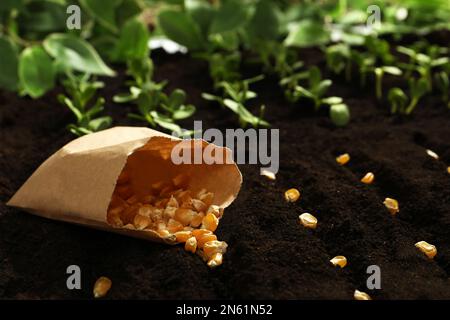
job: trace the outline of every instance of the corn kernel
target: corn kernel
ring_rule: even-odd
[[[153,222],[158,222],[162,220],[163,216],[163,210],[157,208],[153,208],[151,212],[150,217],[151,218]]]
[[[127,207],[121,214],[121,218],[125,225],[133,222],[134,218],[138,211],[140,207],[140,205],[138,204],[134,204],[134,205]]]
[[[112,281],[109,278],[105,277],[101,276],[103,277],[98,278],[95,283],[94,285],[93,292],[95,298],[100,298],[105,296],[110,289],[112,285]]]
[[[304,213],[299,216],[300,223],[307,228],[315,229],[317,226],[318,221],[316,217],[315,217],[309,213]]]
[[[373,183],[374,179],[375,178],[373,173],[372,172],[368,172],[361,180],[361,182],[366,183],[364,184],[369,184]]]
[[[170,233],[175,233],[175,232],[183,230],[183,228],[184,226],[179,222],[173,219],[169,219],[168,223],[167,224],[167,228]]]
[[[383,202],[385,206],[389,211],[392,215],[396,215],[399,211],[399,205],[397,200],[390,198],[385,198],[384,202]]]
[[[226,242],[222,241],[212,240],[213,241],[209,241],[204,244],[203,251],[206,257],[211,258],[215,253],[219,253],[224,254],[226,251],[228,246]]]
[[[179,209],[177,208],[168,206],[164,209],[163,214],[163,215],[166,219],[170,219],[175,217],[176,211]]]
[[[186,241],[185,246],[185,250],[189,252],[195,253],[197,248],[197,239],[195,237],[191,237]]]
[[[122,207],[116,207],[109,210],[107,216],[107,222],[113,226],[116,227],[122,227],[123,225],[123,223],[120,217],[120,213],[124,210],[123,209]]]
[[[439,159],[439,156],[433,151],[429,149],[426,150],[427,155],[428,155],[433,158],[437,160]]]
[[[354,295],[354,299],[357,300],[372,300],[372,299],[367,293],[359,291],[360,290],[355,290]]]
[[[271,180],[276,180],[276,178],[275,173],[272,172],[268,170],[264,169],[263,168],[260,172],[260,174]]]
[[[197,245],[199,248],[203,248],[205,243],[210,241],[217,240],[217,236],[211,233],[212,234],[205,234],[201,236],[197,239]]]
[[[437,250],[435,246],[426,242],[427,241],[420,241],[415,244],[416,247],[425,254],[428,258],[433,259],[435,255],[436,257],[437,251]]]
[[[167,204],[167,208],[168,207],[178,208],[179,206],[179,204],[176,198],[172,195],[169,200]]]
[[[207,263],[208,267],[213,268],[217,267],[221,265],[223,261],[223,254],[219,252],[216,253],[212,255],[212,256]]]
[[[218,218],[212,213],[209,213],[203,218],[202,223],[202,229],[206,229],[211,231],[213,232],[217,229],[219,222]]]
[[[137,230],[142,230],[149,226],[151,223],[151,219],[148,217],[138,214],[134,217],[134,219],[133,223]]]
[[[183,208],[178,208],[175,213],[175,219],[181,223],[185,226],[189,225],[196,213],[196,212],[189,209]]]
[[[206,206],[210,206],[212,203],[214,198],[214,194],[212,192],[208,192],[204,194],[202,194],[199,198],[199,200],[203,201],[206,205]]]
[[[153,207],[151,205],[147,204],[143,205],[138,209],[138,214],[145,217],[150,217],[152,213]]]
[[[335,266],[341,266],[339,267],[344,268],[347,264],[347,260],[345,256],[337,256],[333,258],[329,261]]]
[[[295,202],[300,198],[300,194],[299,190],[295,189],[296,188],[292,188],[288,190],[287,190],[284,195],[285,199],[289,202]]]
[[[178,242],[183,243],[187,241],[192,235],[191,231],[190,231],[182,230],[184,231],[179,231],[175,233],[177,243]]]
[[[211,234],[213,233],[209,230],[205,229],[196,229],[192,231],[192,235],[197,238],[197,240],[201,239],[199,238],[206,234]]]
[[[157,232],[160,236],[162,238],[167,238],[171,236],[171,233],[166,229],[160,229],[158,230],[157,231]]]
[[[344,165],[350,161],[350,155],[347,153],[343,153],[345,154],[342,154],[337,157],[336,158],[337,163],[341,165]]]
[[[221,218],[223,215],[223,211],[225,210],[217,205],[212,205],[208,208],[207,213],[207,214],[210,213],[214,214],[217,218]]]
[[[195,210],[199,212],[204,211],[208,208],[207,207],[206,205],[203,201],[196,199],[192,199],[192,205],[195,209]]]
[[[201,213],[194,215],[194,216],[191,221],[190,226],[195,227],[195,228],[198,227],[202,224],[203,219],[205,215],[202,213]]]
[[[447,173],[450,174],[450,166],[448,166],[447,169]]]

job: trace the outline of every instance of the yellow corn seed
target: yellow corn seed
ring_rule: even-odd
[[[337,157],[336,158],[336,162],[341,165],[343,165],[347,164],[350,160],[350,155],[347,153],[343,153],[345,154],[342,154]]]
[[[95,282],[93,290],[93,294],[95,298],[101,298],[105,296],[108,292],[110,289],[112,285],[112,281],[108,278],[103,276],[99,278]]]
[[[447,173],[450,174],[450,166],[448,166],[447,169]]]
[[[426,150],[427,155],[437,160],[439,159],[439,156],[433,151],[429,149]]]
[[[179,209],[177,208],[168,206],[164,209],[163,214],[163,215],[166,219],[170,219],[175,217],[176,211]]]
[[[167,230],[171,233],[175,233],[175,232],[183,230],[183,228],[184,226],[179,222],[173,219],[169,219],[168,223],[167,224]]]
[[[214,198],[214,194],[212,192],[208,192],[206,193],[201,195],[198,199],[202,201],[207,205],[205,206],[210,206],[212,203]]]
[[[204,216],[203,212],[198,214],[196,214],[192,219],[190,225],[191,226],[195,228],[200,226],[202,223]]]
[[[204,211],[208,208],[207,207],[206,205],[203,201],[196,199],[192,199],[192,205],[195,209],[195,210],[199,212]]]
[[[210,241],[217,240],[217,236],[211,233],[212,234],[205,234],[201,236],[197,239],[197,245],[199,248],[203,248],[205,243]]]
[[[147,204],[143,205],[138,209],[138,214],[145,217],[150,217],[152,212],[153,208],[151,205]]]
[[[122,207],[116,207],[109,210],[107,216],[107,222],[113,226],[118,227],[122,227],[123,225],[123,223],[120,217],[120,213],[124,210],[123,209]]]
[[[202,229],[206,229],[211,231],[213,232],[217,229],[219,222],[218,218],[212,213],[209,213],[203,218],[202,223]]]
[[[286,200],[286,201],[291,202],[296,202],[300,197],[300,191],[295,188],[291,188],[285,192],[284,196]]]
[[[138,214],[134,217],[134,219],[133,223],[137,230],[142,230],[149,226],[151,223],[151,219],[148,217]]]
[[[150,217],[151,218],[153,222],[158,222],[162,220],[163,216],[163,209],[153,208],[151,212]]]
[[[179,204],[176,198],[172,195],[169,200],[167,204],[167,208],[168,207],[178,208],[179,206]]]
[[[432,259],[436,256],[437,252],[437,250],[435,246],[426,242],[427,241],[420,241],[415,244],[416,247],[425,254],[428,258]]]
[[[171,233],[166,229],[158,229],[157,232],[160,236],[160,237],[165,238],[167,238],[171,236]]]
[[[217,205],[212,205],[208,208],[207,213],[207,214],[210,213],[214,214],[217,218],[221,218],[223,214],[224,209]]]
[[[213,268],[217,267],[221,265],[223,261],[223,254],[219,252],[216,253],[212,255],[212,256],[207,263],[208,267]]]
[[[329,261],[335,266],[341,266],[339,267],[344,268],[347,264],[347,260],[345,256],[336,256]]]
[[[201,239],[199,238],[206,234],[211,234],[213,233],[209,230],[205,229],[196,229],[192,231],[192,235],[197,238],[197,240]]]
[[[185,246],[185,250],[189,252],[195,253],[197,248],[197,239],[194,237],[190,237],[190,238],[186,240]]]
[[[272,172],[266,169],[262,169],[260,172],[260,174],[271,180],[276,180],[276,178],[275,173]]]
[[[307,228],[315,229],[317,226],[318,221],[316,217],[315,217],[309,213],[304,213],[299,216],[299,220],[301,224]]]
[[[203,251],[205,254],[206,258],[211,258],[215,253],[219,253],[224,254],[226,251],[228,246],[226,242],[222,241],[213,240],[205,243],[203,247]]]
[[[190,231],[182,230],[184,231],[179,231],[175,233],[177,243],[178,242],[183,243],[187,241],[192,235],[191,231]]]
[[[186,208],[178,208],[175,213],[175,219],[181,223],[185,226],[189,225],[196,213],[196,212]]]
[[[368,172],[361,180],[361,182],[366,183],[364,184],[369,184],[373,183],[375,177],[373,173],[372,172]]]
[[[385,206],[389,211],[392,215],[396,215],[399,211],[399,206],[398,201],[392,198],[390,198],[386,197],[383,203]]]
[[[354,295],[354,299],[357,300],[372,300],[372,299],[367,293],[359,291],[360,290],[355,290]]]

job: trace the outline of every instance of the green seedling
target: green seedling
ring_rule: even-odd
[[[343,103],[337,103],[339,104],[334,104],[330,106],[330,118],[335,125],[339,127],[341,127],[345,126],[349,123],[350,119],[350,113],[349,109],[347,105]]]
[[[316,111],[321,106],[319,105],[323,104],[323,97],[333,82],[329,79],[322,79],[322,75],[319,68],[315,67],[311,67],[307,73],[308,79],[308,88],[298,85],[295,87],[296,98],[305,97],[313,100]]]
[[[426,93],[428,89],[428,84],[426,80],[427,79],[422,78],[416,79],[412,78],[409,82],[409,88],[411,99],[409,104],[406,108],[404,113],[408,115],[411,114],[417,105],[419,101]]]
[[[68,125],[69,131],[78,136],[88,134],[105,129],[111,126],[112,120],[110,116],[98,116],[104,110],[104,98],[100,97],[90,106],[91,102],[95,95],[98,89],[103,87],[103,83],[98,81],[90,81],[90,76],[86,74],[79,76],[68,73],[66,78],[62,83],[68,95],[60,94],[58,97],[59,102],[69,108],[76,117],[76,123]]]
[[[391,112],[392,114],[401,113],[405,113],[406,111],[406,107],[408,102],[408,98],[402,89],[401,89],[397,87],[390,89],[388,95],[388,100],[390,104],[391,108]]]
[[[401,53],[407,55],[409,58],[409,63],[403,64],[401,65],[407,70],[407,74],[404,76],[410,77],[412,72],[416,71],[426,82],[427,86],[427,92],[431,92],[433,83],[432,78],[432,72],[434,68],[441,67],[450,63],[450,59],[447,57],[441,57],[435,56],[442,51],[436,49],[432,55],[428,55],[414,50],[410,48],[400,46],[396,49]]]
[[[205,100],[218,102],[220,105],[229,109],[239,116],[239,124],[243,127],[250,125],[254,127],[269,126],[269,123],[263,119],[265,108],[264,104],[260,108],[260,112],[259,117],[253,115],[245,106],[246,102],[251,99],[256,98],[257,94],[253,91],[249,90],[249,85],[255,82],[262,80],[264,76],[258,76],[253,78],[239,81],[233,83],[223,82],[219,84],[223,92],[222,96],[218,96],[207,93],[203,93],[202,96]]]
[[[336,74],[341,74],[345,69],[345,76],[347,81],[351,80],[351,70],[352,65],[351,63],[352,51],[349,45],[344,43],[340,43],[327,47],[325,52],[326,56],[327,67],[331,70]]]
[[[366,85],[367,79],[367,75],[373,71],[375,67],[375,58],[372,56],[366,53],[362,53],[355,51],[352,54],[353,59],[357,65],[359,74],[360,76],[360,86],[363,87]]]
[[[444,71],[443,71],[436,73],[434,76],[437,89],[441,92],[443,102],[446,103],[449,108],[450,108],[449,95],[450,86],[450,82],[448,74]]]
[[[382,96],[382,83],[383,77],[385,73],[393,75],[398,76],[402,75],[402,71],[398,68],[394,66],[383,66],[381,67],[376,67],[374,70],[376,81],[376,96],[378,100],[381,100]]]

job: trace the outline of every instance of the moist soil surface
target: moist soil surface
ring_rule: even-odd
[[[324,73],[335,81],[329,94],[342,96],[351,109],[352,121],[346,128],[335,128],[328,118],[326,110],[316,113],[306,100],[290,105],[284,99],[275,79],[269,77],[254,86],[260,97],[250,107],[255,113],[262,102],[267,106],[266,118],[280,133],[280,166],[276,181],[271,181],[260,175],[258,165],[239,165],[243,175],[243,186],[235,202],[226,211],[216,234],[230,245],[222,266],[211,271],[198,256],[185,252],[182,246],[169,246],[45,219],[8,207],[4,204],[43,161],[74,137],[65,127],[73,120],[72,114],[57,102],[58,88],[39,100],[18,97],[14,94],[0,91],[0,299],[92,299],[92,285],[99,276],[108,276],[114,282],[107,299],[352,299],[355,288],[367,292],[375,299],[450,299],[450,175],[446,172],[450,161],[450,114],[436,94],[423,99],[411,117],[390,116],[387,103],[375,101],[373,80],[362,90],[356,81],[347,83],[339,76]],[[181,88],[187,91],[190,102],[199,107],[194,119],[203,120],[203,128],[237,128],[235,114],[201,99],[201,91],[212,92],[206,63],[183,55],[169,55],[153,52],[157,80],[169,79],[168,89]],[[146,125],[127,118],[133,106],[113,104],[112,95],[125,91],[125,74],[121,71],[116,79],[105,79],[106,85],[101,94],[107,98],[106,112],[113,116],[115,125]],[[82,269],[82,289],[69,291],[66,286],[66,267],[76,264]],[[375,264],[381,269],[381,290],[368,290],[366,268]],[[319,49],[308,49],[299,53],[307,65],[317,65],[324,70],[325,62]],[[431,261],[413,245],[422,239],[437,246],[438,255]],[[313,231],[298,224],[298,215],[308,211],[318,218],[318,227]],[[391,216],[383,204],[385,196],[399,200],[400,211],[396,217]],[[297,187],[303,195],[297,203],[287,203],[283,197],[284,190]],[[333,267],[328,260],[337,255],[346,255],[349,264],[343,269]],[[351,154],[351,160],[345,167],[336,164],[335,157],[344,152]],[[368,170],[375,173],[375,182],[371,185],[361,184],[360,179]],[[448,45],[448,37],[437,34],[430,38],[437,43]],[[383,90],[398,84],[397,80],[386,77]],[[441,156],[437,161],[426,154],[426,148],[434,151]],[[250,76],[259,71],[246,67],[244,72]],[[184,127],[193,128],[191,119],[183,122]]]

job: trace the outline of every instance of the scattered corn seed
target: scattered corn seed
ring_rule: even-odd
[[[287,190],[284,195],[285,199],[289,202],[295,202],[300,198],[300,194],[299,190],[295,189],[296,188],[292,188],[288,190]]]
[[[426,242],[427,241],[420,241],[415,244],[416,247],[425,254],[428,258],[433,259],[435,255],[436,257],[437,251],[437,250],[435,246]]]
[[[428,155],[433,158],[437,160],[439,159],[439,156],[433,151],[429,149],[426,150],[427,155]]]
[[[371,184],[374,180],[374,174],[372,172],[368,172],[361,180],[361,182],[365,183],[366,184]]]
[[[399,206],[398,201],[392,198],[390,198],[386,197],[383,203],[385,206],[389,211],[392,215],[396,215],[399,211]]]
[[[191,231],[183,230],[184,231],[179,231],[175,233],[176,239],[177,242],[184,243],[191,237],[192,237],[192,235]]]
[[[171,233],[166,229],[160,229],[158,230],[157,231],[157,232],[160,236],[162,238],[166,238],[171,236]]]
[[[207,263],[207,264],[210,268],[214,268],[219,266],[222,264],[223,260],[223,254],[219,252],[216,253],[212,255],[212,256]]]
[[[264,169],[263,168],[260,172],[260,174],[271,180],[276,180],[276,178],[275,173],[272,172],[268,170]]]
[[[217,229],[219,222],[218,218],[212,213],[209,213],[203,218],[202,223],[202,229],[206,229],[211,231],[213,232]]]
[[[137,230],[142,230],[149,226],[151,223],[151,219],[148,217],[138,214],[135,215],[133,223]]]
[[[146,204],[142,206],[138,209],[138,214],[145,217],[150,217],[153,209],[151,205],[147,204]]]
[[[168,207],[178,208],[179,206],[179,204],[175,197],[172,195],[169,200],[167,204],[167,208]]]
[[[168,206],[164,209],[163,213],[164,217],[168,219],[171,219],[175,217],[176,211],[179,209],[177,208]]]
[[[450,166],[448,166],[447,169],[447,173],[449,173],[450,175]]]
[[[203,248],[205,243],[210,241],[217,240],[217,236],[211,233],[212,234],[205,234],[201,236],[197,239],[197,245],[199,248]]]
[[[199,238],[206,234],[211,234],[213,233],[209,230],[205,229],[196,229],[192,231],[192,235],[197,238],[197,240],[201,239]]]
[[[187,239],[185,245],[185,250],[189,252],[195,253],[197,248],[197,239],[195,237],[191,237]]]
[[[336,256],[329,261],[335,266],[341,266],[339,267],[344,268],[347,264],[347,260],[345,256]]]
[[[212,203],[214,198],[214,194],[210,192],[208,192],[202,195],[198,198],[206,204],[206,206],[210,206]]]
[[[316,217],[315,217],[309,213],[304,213],[299,216],[300,223],[307,228],[315,229],[317,226],[318,221]]]
[[[101,298],[105,296],[110,289],[112,285],[112,281],[108,278],[103,276],[99,278],[98,278],[95,283],[94,285],[93,292],[95,298]]]
[[[195,228],[199,227],[202,223],[204,216],[203,212],[198,214],[196,214],[192,219],[190,225],[191,227],[195,227]]]
[[[337,157],[336,158],[337,163],[341,165],[344,165],[350,161],[350,155],[347,153],[343,153],[345,154],[342,154]]]
[[[354,295],[354,299],[357,300],[372,300],[372,299],[367,293],[359,291],[360,290],[355,290]]]
[[[196,212],[191,210],[191,209],[182,208],[178,208],[175,213],[175,219],[181,223],[185,226],[189,225],[196,213]]]
[[[214,254],[219,252],[220,253],[224,254],[226,251],[228,246],[226,242],[222,241],[213,240],[205,243],[203,249],[204,254],[205,252],[206,257],[211,258]]]
[[[202,201],[197,199],[192,199],[191,204],[192,202],[192,205],[198,212],[205,211],[207,208],[206,204]]]

